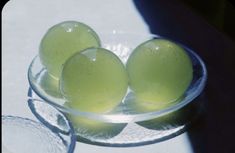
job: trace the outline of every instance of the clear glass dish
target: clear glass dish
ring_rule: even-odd
[[[13,116],[2,116],[2,137],[3,153],[33,153],[31,152],[38,153],[73,153],[75,145],[76,139],[75,140],[75,135],[73,135],[71,129],[69,131],[66,135],[62,135],[58,133],[53,132],[42,124],[29,119]]]
[[[149,112],[138,112],[133,109],[133,107],[129,101],[132,97],[131,91],[129,89],[120,104],[113,112],[106,114],[100,114],[75,110],[64,106],[65,100],[58,90],[55,88],[55,84],[59,84],[52,80],[48,83],[46,78],[47,72],[41,63],[38,56],[35,57],[29,67],[28,74],[28,80],[33,91],[29,98],[33,99],[37,99],[51,105],[68,116],[79,118],[79,121],[73,124],[76,130],[78,140],[89,143],[102,145],[121,146],[128,146],[146,144],[167,139],[183,132],[188,124],[199,114],[203,101],[199,95],[201,94],[204,88],[207,77],[207,71],[204,63],[198,55],[186,46],[178,43],[180,45],[186,50],[192,61],[193,65],[193,79],[189,87],[179,102],[173,104],[167,108],[161,110]],[[122,61],[125,64],[129,56],[134,48],[141,43],[150,39],[157,39],[162,37],[149,34],[144,35],[113,31],[110,33],[103,33],[99,35],[101,39],[104,48],[108,49],[115,53]]]

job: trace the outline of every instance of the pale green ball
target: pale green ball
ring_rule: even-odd
[[[137,100],[135,101],[143,102],[142,106],[149,110],[159,109],[169,105],[170,103],[174,102],[182,96],[189,86],[191,82],[193,75],[193,70],[191,61],[189,57],[184,49],[178,45],[170,41],[162,39],[154,39],[145,42],[138,46],[133,52],[130,56],[127,63],[127,69],[129,77],[130,83],[130,87],[133,91],[136,96]]]
[[[48,30],[41,41],[40,46],[39,54],[41,62],[45,66],[49,73],[49,74],[58,79],[59,79],[61,73],[62,67],[66,60],[75,53],[83,50],[90,47],[99,47],[100,45],[100,40],[97,34],[88,26],[82,23],[74,21],[66,21],[55,25]]]
[[[128,85],[128,77],[124,66],[120,59],[112,52],[102,48],[90,48],[78,53],[77,53],[67,60],[63,68],[60,82],[60,86],[62,93],[72,108],[87,112],[106,113],[114,109],[122,100],[126,93]]]

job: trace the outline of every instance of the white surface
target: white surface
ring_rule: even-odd
[[[27,73],[28,66],[33,58],[37,54],[39,44],[42,37],[49,27],[57,23],[67,20],[76,20],[90,25],[98,34],[107,31],[118,30],[123,31],[143,33],[148,33],[148,28],[139,14],[131,0],[120,0],[116,1],[106,0],[56,0],[42,0],[38,1],[34,0],[10,0],[4,7],[2,13],[2,55],[3,63],[2,68],[3,73],[2,78],[2,90],[2,114],[7,115],[14,115],[31,118],[36,120],[30,111],[27,105],[27,92],[28,88]],[[114,148],[89,145],[81,143],[77,143],[75,153],[149,153],[153,152],[162,153],[191,153],[192,150],[186,134],[183,134],[175,138],[163,142],[145,146],[128,148]]]

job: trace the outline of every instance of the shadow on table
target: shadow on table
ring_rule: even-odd
[[[205,92],[207,101],[205,103],[205,114],[195,122],[193,126],[189,130],[189,138],[195,153],[226,153],[235,152],[235,147],[233,139],[235,135],[235,112],[234,114],[235,108],[234,98],[235,90],[234,88],[235,84],[235,73],[234,69],[235,61],[235,43],[219,32],[200,17],[195,14],[185,5],[179,1],[175,0],[147,0],[149,1],[141,0],[132,0],[140,14],[148,25],[151,33],[159,35],[184,44],[200,55],[205,62],[208,70],[208,80]]]

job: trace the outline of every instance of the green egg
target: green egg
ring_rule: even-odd
[[[163,39],[154,39],[145,42],[136,47],[130,56],[127,62],[127,70],[130,82],[130,87],[134,93],[136,97],[136,101],[142,103],[140,107],[144,107],[147,110],[152,110],[162,108],[165,106],[167,107],[169,104],[174,102],[182,96],[189,86],[191,82],[193,75],[193,70],[191,61],[185,50],[180,46],[170,41]]]
[[[42,63],[46,68],[48,70],[49,74],[58,79],[59,79],[61,73],[62,67],[62,66],[69,57],[75,53],[83,50],[90,47],[99,47],[100,45],[100,40],[97,34],[88,26],[82,23],[74,21],[67,21],[60,23],[50,28],[44,36],[42,40],[41,40],[39,53],[40,59]]]
[[[126,93],[128,85],[128,77],[125,68],[123,64],[117,56],[112,52],[102,48],[90,48],[78,53],[77,53],[68,59],[63,68],[60,83],[60,88],[64,96],[69,103],[69,106],[74,109],[77,109],[81,111],[89,112],[102,113],[106,113],[114,109],[122,100]]]

